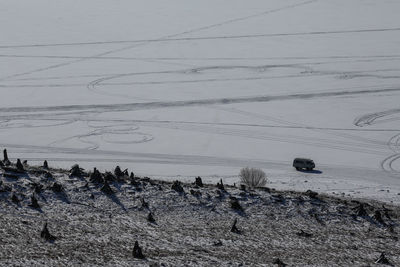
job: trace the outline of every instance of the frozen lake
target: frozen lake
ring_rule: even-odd
[[[340,0],[321,1],[263,0],[241,1],[237,0],[105,1],[3,0],[0,9],[0,138],[0,147],[9,149],[10,155],[36,163],[47,159],[52,166],[68,167],[77,162],[86,168],[110,169],[118,165],[139,174],[166,179],[190,179],[199,175],[207,181],[223,180],[228,183],[237,182],[239,169],[246,166],[263,168],[274,188],[312,190],[400,202],[400,34],[400,1]],[[309,157],[315,161],[320,172],[310,173],[297,172],[290,166],[294,157]]]

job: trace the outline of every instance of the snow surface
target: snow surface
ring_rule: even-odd
[[[239,169],[246,166],[262,168],[268,175],[272,187],[283,189],[311,189],[322,192],[372,198],[400,204],[400,129],[399,125],[400,57],[400,2],[395,0],[312,0],[308,1],[292,0],[200,0],[141,1],[133,0],[106,1],[2,0],[0,11],[0,146],[10,149],[13,157],[39,163],[47,158],[54,165],[67,168],[77,161],[85,168],[111,169],[117,164],[132,168],[136,173],[159,178],[189,180],[198,175],[211,182],[221,179],[232,184],[237,181]],[[309,173],[296,172],[291,166],[292,159],[299,156],[313,158],[319,172]]]

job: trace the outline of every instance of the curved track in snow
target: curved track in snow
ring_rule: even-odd
[[[400,174],[400,170],[394,168],[393,166],[400,158],[400,133],[398,133],[392,137],[387,141],[387,146],[394,154],[391,155],[382,160],[380,164],[382,169],[387,172],[393,174],[398,175]],[[373,113],[366,114],[359,117],[355,119],[354,124],[359,127],[369,126],[372,125],[400,119],[400,118],[391,118],[385,119],[385,117],[395,115],[400,113],[400,109],[391,109],[385,111]]]

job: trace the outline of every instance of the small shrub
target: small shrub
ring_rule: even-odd
[[[266,175],[265,172],[260,169],[245,167],[247,168],[242,168],[239,175],[240,177],[241,183],[251,188],[262,187],[266,185],[267,181]]]

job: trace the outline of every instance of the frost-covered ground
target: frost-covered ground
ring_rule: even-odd
[[[145,1],[131,0],[109,1],[102,0],[70,1],[36,0],[2,0],[0,6],[0,147],[12,148],[15,156],[37,163],[47,159],[61,167],[68,167],[78,161],[86,168],[96,166],[103,170],[122,164],[140,174],[165,179],[190,180],[199,175],[212,182],[222,179],[227,183],[235,183],[240,168],[245,166],[258,167],[266,171],[273,186],[282,189],[311,189],[323,192],[373,198],[400,204],[400,130],[399,126],[400,56],[400,2],[395,0],[250,0],[196,0]],[[292,159],[299,156],[313,158],[320,173],[297,173],[291,166]]]
[[[93,176],[71,176],[64,170],[48,170],[30,166],[27,173],[19,174],[9,170],[3,171],[0,184],[0,265],[5,266],[230,266],[373,266],[383,251],[387,260],[394,266],[400,266],[399,220],[400,216],[400,207],[375,201],[361,202],[346,198],[333,198],[310,191],[305,193],[276,191],[271,189],[244,190],[231,186],[218,187],[210,184],[200,187],[193,184],[181,184],[183,192],[174,190],[171,182],[142,178],[117,177],[110,174],[103,176],[98,183],[93,182]],[[132,254],[135,241],[141,246],[145,259],[135,259]],[[41,231],[46,221],[51,235],[57,239],[47,241],[41,237]],[[105,178],[114,193],[108,195],[101,190]],[[32,209],[32,195],[36,198],[40,207]],[[236,218],[238,231],[231,232],[231,227]],[[149,222],[147,218],[151,211],[155,222]],[[277,265],[278,259],[288,265]],[[236,200],[240,206],[231,205]]]

